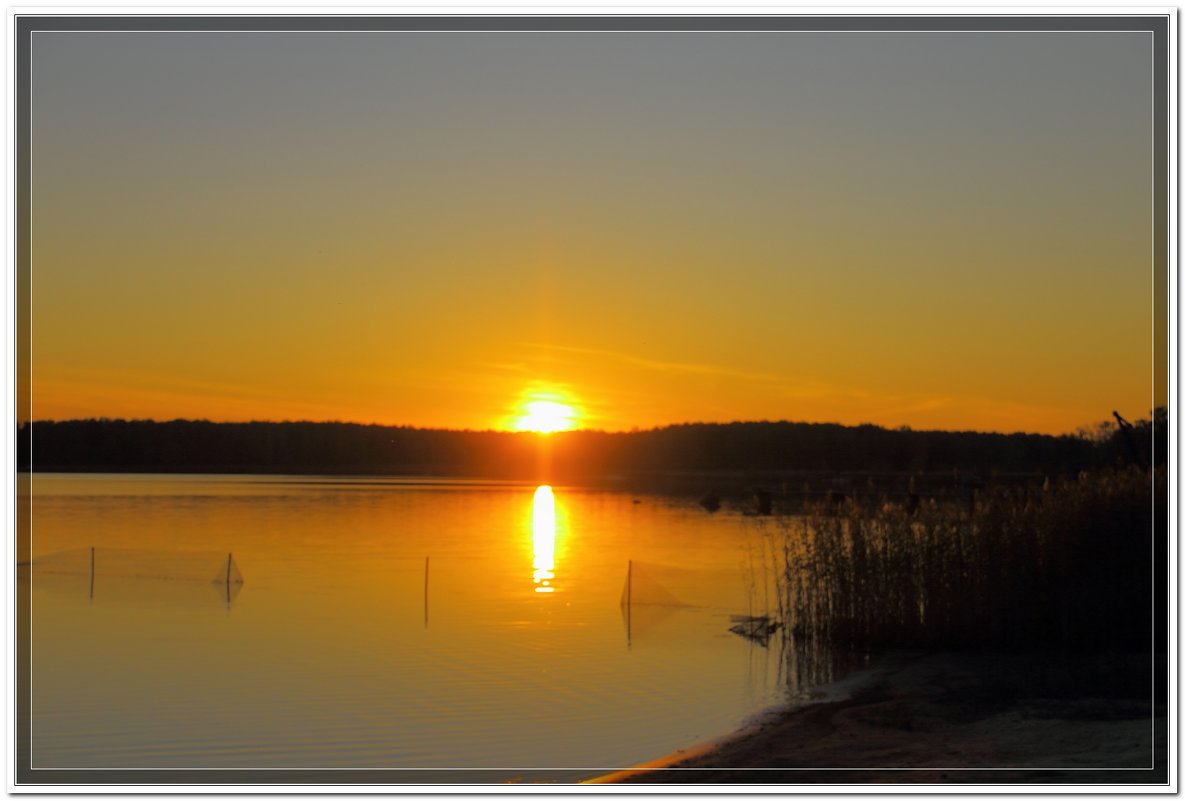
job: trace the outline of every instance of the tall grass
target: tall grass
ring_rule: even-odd
[[[981,488],[974,504],[921,502],[915,510],[884,503],[875,506],[846,504],[840,510],[818,507],[801,516],[782,518],[777,583],[780,612],[793,636],[859,649],[891,647],[955,647],[987,644],[1000,647],[1048,647],[1075,650],[1148,649],[1153,635],[1153,605],[1168,596],[1153,590],[1153,581],[1164,584],[1167,537],[1165,471],[1128,467],[1081,475],[1034,488]],[[1157,506],[1155,531],[1153,524],[1153,491]]]

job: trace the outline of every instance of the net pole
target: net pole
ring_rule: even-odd
[[[231,601],[231,581],[232,559],[233,555],[232,552],[228,552],[226,575],[226,601],[229,608]]]
[[[627,645],[631,643],[632,637],[632,559],[627,562],[627,588],[626,596],[627,602],[626,606],[627,620]]]
[[[426,629],[428,625],[428,593],[429,565],[430,557],[426,556],[425,559],[424,582],[424,596],[423,600],[424,612],[424,625]]]
[[[95,547],[91,545],[90,552],[90,575],[89,596],[89,600],[93,601],[94,594],[95,572]]]

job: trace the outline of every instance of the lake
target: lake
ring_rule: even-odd
[[[723,511],[711,516],[692,501],[574,488],[457,480],[267,476],[181,476],[22,474],[19,498],[32,530],[18,530],[18,582],[31,588],[29,756],[33,768],[349,769],[430,770],[436,780],[466,782],[528,778],[574,781],[650,760],[731,731],[763,708],[804,696],[828,669],[808,669],[778,636],[764,645],[729,632],[730,615],[768,612],[773,601],[765,567],[778,532],[774,522]]]

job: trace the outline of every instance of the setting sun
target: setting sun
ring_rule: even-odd
[[[568,430],[574,427],[576,414],[571,406],[558,402],[546,400],[534,400],[526,403],[524,407],[524,413],[515,421],[514,428],[520,431],[532,431],[545,434],[560,431]]]

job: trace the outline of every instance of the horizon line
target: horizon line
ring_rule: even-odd
[[[907,424],[890,426],[869,422],[850,424],[833,421],[816,421],[781,419],[737,419],[726,421],[683,421],[651,426],[616,430],[580,427],[550,432],[543,432],[502,428],[467,428],[327,419],[280,419],[213,420],[206,418],[134,418],[96,416],[88,417],[17,421],[18,431],[28,425],[105,422],[110,423],[151,423],[155,424],[192,423],[219,425],[329,425],[387,428],[444,433],[506,434],[548,437],[565,434],[595,434],[618,435],[640,434],[674,428],[702,426],[770,425],[833,426],[847,429],[874,428],[885,431],[907,433],[934,433],[1041,436],[1055,438],[1083,438],[1090,429],[1083,426],[1076,431],[1057,434],[1044,432],[1020,430],[1013,431],[946,428],[915,428]],[[1096,426],[1107,424],[1110,420],[1101,420]]]

